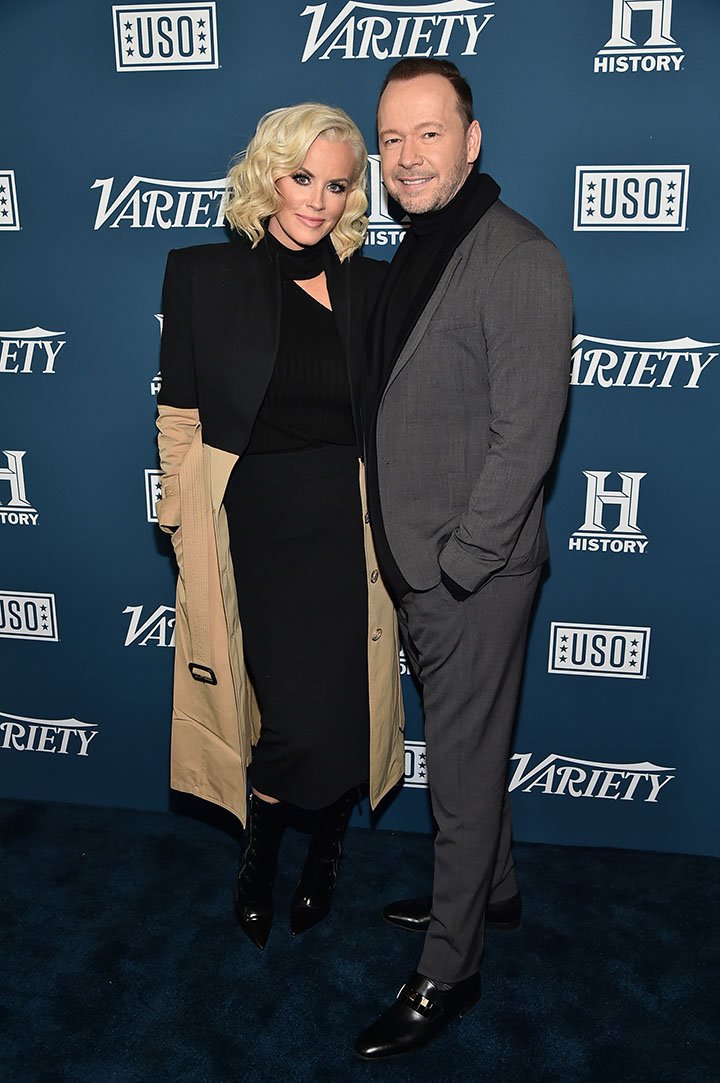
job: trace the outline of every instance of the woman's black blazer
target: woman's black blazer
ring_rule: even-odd
[[[162,384],[157,403],[182,408],[199,408],[204,443],[241,455],[245,449],[274,368],[280,329],[281,280],[278,259],[263,239],[254,250],[245,238],[233,238],[230,242],[178,249],[169,252],[163,290],[163,328],[161,350]],[[361,392],[363,372],[367,364],[366,331],[369,318],[389,264],[362,257],[357,253],[341,264],[327,239],[323,257],[332,307],[347,360],[352,405],[359,450],[362,446]]]

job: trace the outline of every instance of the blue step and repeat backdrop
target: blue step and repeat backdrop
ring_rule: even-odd
[[[720,8],[714,0],[427,0],[364,3],[359,0],[114,4],[102,0],[5,0],[0,15],[3,91],[0,150],[0,552],[0,796],[153,809],[168,808],[168,757],[174,610],[174,567],[167,540],[153,523],[158,474],[154,440],[162,273],[169,248],[223,240],[224,178],[230,158],[246,144],[261,113],[313,98],[342,106],[358,120],[371,150],[369,256],[390,260],[404,232],[387,207],[376,154],[373,107],[384,72],[400,56],[449,56],[470,79],[484,136],[482,167],[501,183],[504,201],[534,221],[556,242],[568,263],[577,296],[570,407],[548,501],[553,561],[535,614],[509,778],[518,839],[719,854],[716,776],[720,759],[718,716],[718,404],[720,381],[717,78]],[[408,677],[406,786],[380,819],[380,827],[423,831],[429,824],[421,710]]]

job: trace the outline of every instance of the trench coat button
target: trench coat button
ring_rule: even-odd
[[[381,638],[383,633],[382,629],[378,628],[373,632],[371,636],[371,640],[375,642]]]
[[[375,569],[371,572],[370,579],[372,583],[376,583],[379,577],[379,573],[377,569]]]

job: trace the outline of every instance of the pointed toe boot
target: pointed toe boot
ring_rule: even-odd
[[[342,840],[357,792],[353,790],[344,795],[331,805],[312,813],[312,826],[308,854],[291,904],[290,915],[290,928],[293,935],[297,935],[307,930],[327,916],[331,908],[342,851]]]
[[[273,916],[273,888],[277,867],[279,849],[286,821],[286,810],[282,803],[272,803],[259,799],[253,794],[250,799],[250,811],[248,827],[248,841],[244,851],[238,877],[235,898],[235,915],[240,926],[257,948],[264,949],[272,926]]]

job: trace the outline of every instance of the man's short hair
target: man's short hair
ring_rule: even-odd
[[[405,81],[425,75],[438,75],[448,80],[456,92],[458,109],[466,131],[474,119],[472,92],[467,80],[463,77],[455,64],[449,61],[421,57],[419,58],[406,58],[397,62],[386,75],[380,91],[380,98],[390,83],[396,81]]]

